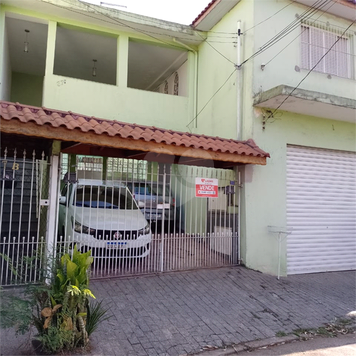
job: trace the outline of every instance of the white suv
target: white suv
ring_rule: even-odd
[[[93,257],[143,258],[150,253],[151,233],[150,226],[136,203],[127,187],[121,183],[107,182],[96,180],[80,180],[75,183],[68,183],[63,187],[60,198],[58,231],[60,236],[64,236],[66,241],[70,243],[76,243],[80,251],[84,252],[91,249]]]

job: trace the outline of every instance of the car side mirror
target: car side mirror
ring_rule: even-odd
[[[144,208],[145,207],[145,203],[142,201],[138,201],[138,207],[140,208]]]
[[[66,204],[66,202],[67,200],[65,196],[61,196],[59,199],[59,204],[67,205]]]

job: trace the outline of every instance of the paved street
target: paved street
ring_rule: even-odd
[[[273,337],[279,332],[289,333],[296,329],[317,327],[356,309],[356,299],[355,272],[337,272],[290,276],[280,279],[241,267],[226,268],[183,272],[132,278],[97,280],[91,281],[91,287],[98,300],[103,300],[110,309],[113,316],[102,324],[92,336],[90,355],[121,356],[171,355],[175,356],[199,352],[205,345],[220,346]],[[19,347],[10,332],[2,333],[2,355],[20,355],[29,354],[29,346],[24,344]]]

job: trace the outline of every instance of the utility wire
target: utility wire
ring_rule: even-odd
[[[53,3],[50,3],[50,5],[64,9],[71,12],[80,14],[90,18],[114,25],[119,24],[123,26],[131,29],[135,31],[148,36],[168,46],[173,47],[178,49],[182,49],[182,47],[165,41],[150,34],[161,35],[163,34],[157,32],[144,30],[139,29],[124,23],[106,14],[101,12],[90,6],[90,4],[84,4],[89,8],[93,10],[95,14],[101,15],[108,18],[113,21],[108,21],[88,14],[83,12]],[[178,35],[173,37],[180,39],[186,40],[186,37],[181,37]],[[194,38],[188,40],[190,41],[201,42],[199,39],[192,39]],[[64,3],[70,4],[68,1],[62,0]]]
[[[275,13],[264,20],[255,25],[248,29],[243,32],[245,33],[260,25],[265,22],[272,18],[276,15],[282,11],[286,8],[292,5],[295,1],[296,0],[291,0],[291,2]]]
[[[198,33],[198,34],[203,40],[206,44],[207,44],[215,51],[229,62],[233,64],[235,67],[236,63],[232,61],[218,50],[208,41],[205,39]]]
[[[266,120],[267,120],[272,117],[276,112],[288,99],[293,93],[301,84],[310,74],[319,64],[333,48],[341,39],[345,34],[351,27],[355,22],[356,20],[355,20],[351,22],[351,23],[337,39],[327,51],[318,61],[308,72],[298,84],[278,106],[268,117]]]
[[[292,22],[271,39],[267,42],[257,51],[252,55],[241,63],[241,66],[251,59],[260,54],[277,43],[283,38],[300,26],[300,22],[306,19],[311,17],[313,14],[317,12],[329,2],[330,0],[317,0],[316,2],[297,19]],[[315,4],[318,4],[317,7],[314,7]],[[320,3],[319,5],[320,1],[322,1],[321,5]]]
[[[263,48],[266,47],[261,53],[269,47],[276,43],[289,33],[295,29],[295,28],[300,26],[300,22],[310,17],[324,7],[331,0],[317,0],[312,6],[302,13],[302,14],[299,18],[295,20],[285,28],[281,31],[263,46]],[[215,96],[224,86],[235,72],[237,69],[236,67],[234,70],[225,81],[212,96],[203,107],[197,114],[186,126],[187,128],[195,120],[201,113]],[[253,55],[242,63],[241,65],[245,63],[250,59],[256,55],[257,55],[259,51]],[[292,94],[302,82],[310,73],[298,84],[298,85],[291,93]],[[346,31],[350,28],[352,23]],[[209,42],[205,41],[206,42],[209,44]]]
[[[286,27],[264,45],[263,47],[268,45],[273,42],[277,39],[283,38],[285,34],[289,33],[297,26],[299,26],[300,21],[306,18],[308,18],[316,12],[317,12],[325,5],[326,5],[329,0],[317,0],[313,5],[306,10],[301,14],[303,15],[299,16]]]
[[[181,49],[181,46],[174,45],[159,38],[152,35],[152,33],[155,34],[159,35],[159,33],[145,30],[141,30],[139,29],[124,23],[112,17],[107,14],[101,12],[94,8],[89,4],[85,5],[90,9],[91,9],[96,13],[104,16],[123,26],[131,29],[135,31],[146,35],[158,41],[171,47],[175,47]],[[203,36],[202,37],[198,31],[197,33],[202,39],[204,41],[215,51],[224,58],[235,66],[236,64],[223,54],[207,41],[206,40]],[[63,1],[65,2],[69,4],[69,3],[64,0]],[[68,9],[68,10],[73,11],[72,9]],[[198,40],[193,40],[196,41],[200,41]],[[54,6],[58,6],[60,5],[56,5]],[[176,37],[179,38],[179,36]]]
[[[272,18],[280,12],[284,10],[286,8],[291,5],[296,1],[294,0],[292,0],[292,2],[288,4],[278,11],[266,19],[262,21],[254,26],[244,31],[244,33],[256,27]],[[235,63],[233,62],[224,55],[214,47],[210,44],[213,43],[221,43],[217,41],[209,41],[205,39],[204,43],[205,42],[217,52],[230,62],[234,64],[235,66]],[[236,43],[236,41],[231,41],[233,42],[220,42],[223,43]],[[317,0],[315,4],[316,4],[320,1],[324,1],[322,0]],[[210,34],[211,33],[209,30],[209,37],[211,37]],[[239,34],[235,33],[233,33],[237,36]],[[231,33],[226,33],[229,34]],[[231,37],[234,38],[236,37]],[[323,0],[325,1],[327,0]]]
[[[304,33],[306,29],[304,29],[291,41],[282,49],[266,63],[265,66],[266,66],[281,53],[291,44]],[[322,14],[320,14],[318,18],[311,22],[313,24],[323,15],[333,6],[334,6],[335,2],[332,2],[330,6],[325,10],[324,10]]]
[[[218,93],[226,84],[232,76],[237,70],[237,68],[235,68],[232,72],[227,78],[224,83],[220,86],[210,98],[202,108],[196,115],[186,126],[190,131],[190,128],[188,127],[193,121],[197,119],[197,118],[210,102]]]

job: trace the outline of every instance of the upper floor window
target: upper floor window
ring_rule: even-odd
[[[315,66],[314,70],[320,72],[346,78],[351,78],[351,64],[350,41],[348,37],[342,37],[336,33],[327,31],[307,25],[302,25],[301,32],[301,64],[302,68],[310,70]]]

